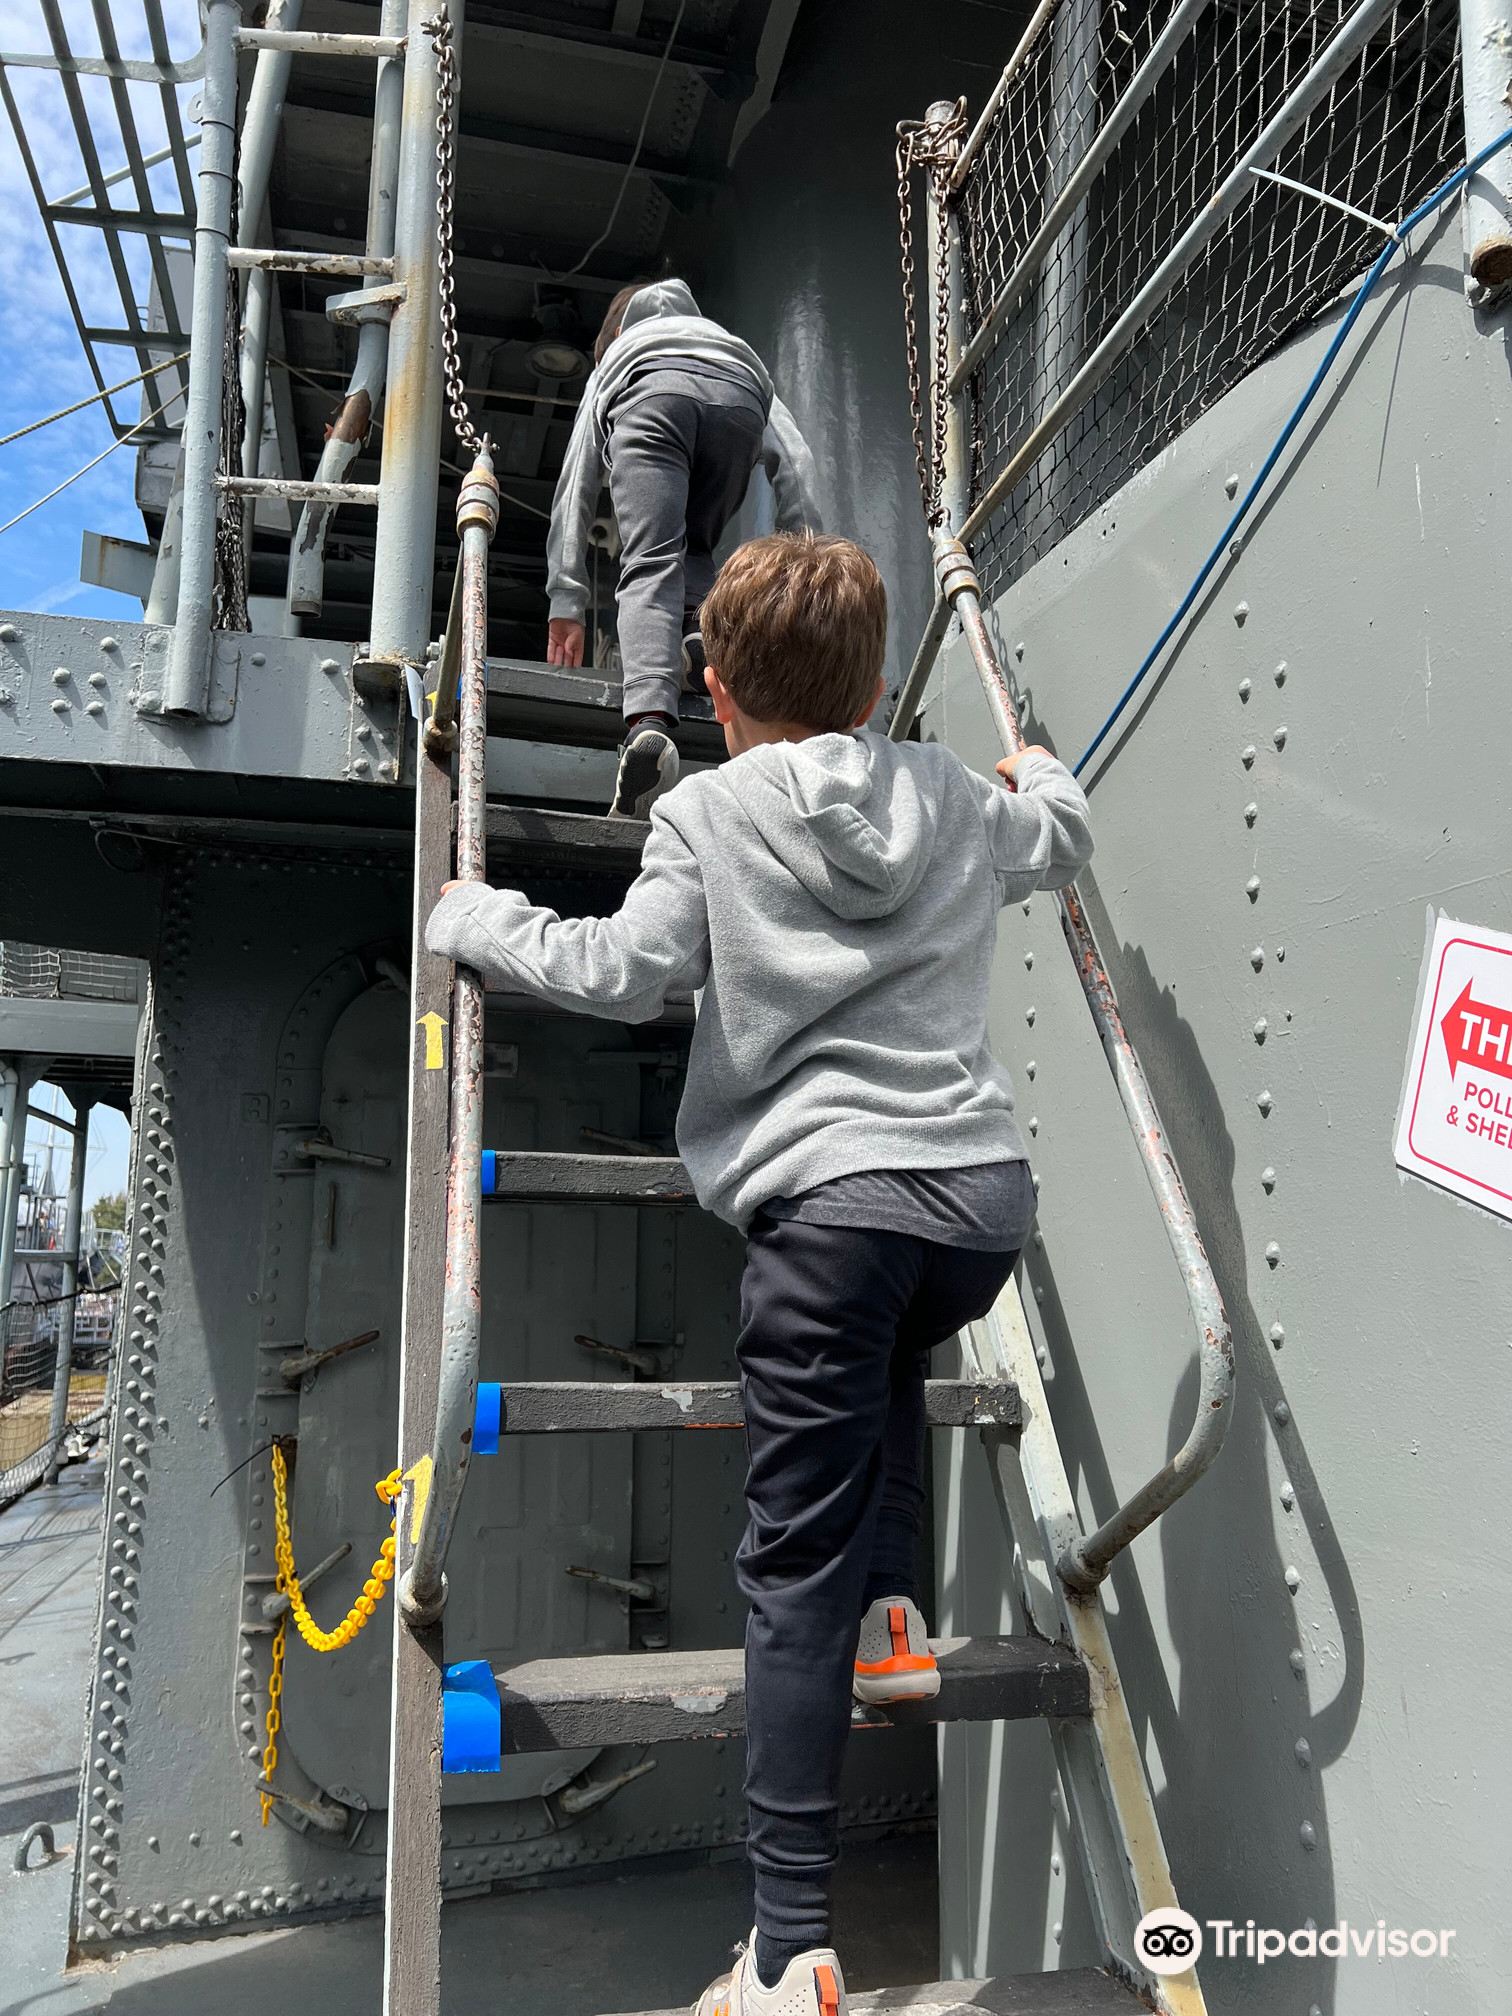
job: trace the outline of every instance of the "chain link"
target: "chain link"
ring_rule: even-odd
[[[308,1609],[295,1566],[287,1500],[287,1464],[283,1448],[275,1440],[271,1455],[275,1508],[275,1554],[277,1569],[276,1588],[289,1598],[289,1611],[302,1638],[315,1652],[331,1652],[349,1645],[368,1623],[395,1572],[396,1542],[393,1523],[361,1592],[344,1618],[329,1632],[318,1627]],[[391,1505],[403,1492],[403,1474],[397,1468],[374,1486],[379,1498]]]
[[[467,402],[456,321],[453,228],[455,200],[455,110],[457,87],[457,66],[451,13],[444,8],[421,23],[434,46],[437,61],[436,158],[438,267],[444,374],[448,406],[459,439],[475,456],[487,451],[487,439],[476,430]]]
[[[944,519],[945,449],[949,418],[948,384],[950,196],[951,171],[967,130],[966,105],[962,97],[943,120],[901,121],[896,128],[901,274],[913,438],[923,509],[931,530]],[[924,169],[939,223],[935,273],[935,355],[938,365],[932,376],[932,415],[927,444],[917,329],[916,278],[912,228],[911,177],[915,169]]]
[[[262,1756],[262,1778],[265,1786],[270,1785],[278,1760],[277,1738],[281,1728],[281,1699],[283,1688],[283,1672],[288,1619],[286,1613],[280,1620],[273,1640],[271,1669],[268,1690],[269,1699],[265,1719],[266,1742]],[[266,1828],[275,1799],[271,1791],[262,1789],[259,1793],[261,1809],[261,1825]]]

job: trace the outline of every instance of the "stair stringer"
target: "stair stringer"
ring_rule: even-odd
[[[1022,1425],[1016,1430],[983,1429],[982,1441],[1019,1579],[1018,1597],[1034,1631],[1072,1646],[1088,1666],[1093,1710],[1089,1721],[1052,1720],[1049,1727],[1059,1785],[1087,1895],[1109,1967],[1164,2016],[1206,2016],[1206,2005],[1195,1970],[1162,1979],[1152,1976],[1135,1954],[1134,1934],[1141,1917],[1154,1909],[1179,1906],[1144,1764],[1123,1690],[1100,1596],[1076,1597],[1061,1580],[1054,1567],[1082,1530],[1015,1277],[1010,1279],[995,1305],[963,1338],[963,1376],[1013,1381],[1021,1395]]]

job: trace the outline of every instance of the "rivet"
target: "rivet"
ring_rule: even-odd
[[[8,644],[17,641],[18,631],[14,625],[7,623],[0,626],[0,641]]]
[[[1248,601],[1241,600],[1234,608],[1233,614],[1236,624],[1242,627],[1250,612]]]
[[[1230,542],[1228,550],[1230,558],[1236,560],[1241,557],[1243,550],[1242,538],[1236,537]]]
[[[1029,1060],[1026,1065],[1026,1075],[1031,1081],[1035,1078],[1037,1071],[1037,1062],[1034,1060]]]
[[[250,663],[254,667],[263,667],[266,663],[266,654],[261,652],[256,652],[251,655]]]
[[[1274,745],[1278,751],[1284,748],[1288,737],[1289,729],[1283,724],[1275,730],[1272,738]]]
[[[1290,1592],[1295,1593],[1300,1587],[1301,1578],[1297,1569],[1290,1565],[1285,1569],[1283,1578],[1286,1586]]]
[[[54,684],[61,686],[67,683],[71,676],[69,668],[60,666],[54,669],[51,675],[52,680]]]
[[[1239,682],[1238,691],[1241,701],[1247,703],[1252,691],[1252,684],[1250,679],[1246,677]]]
[[[197,1831],[192,1831],[189,1836],[189,1842],[191,1846],[197,1847],[201,1845],[202,1837],[201,1833]]]
[[[327,674],[335,674],[340,672],[341,667],[338,661],[332,658],[325,658],[320,663],[320,672]]]
[[[1285,1401],[1278,1401],[1273,1409],[1273,1418],[1277,1425],[1283,1427],[1289,1424],[1291,1417],[1289,1406]]]
[[[1288,669],[1286,663],[1283,661],[1277,664],[1273,674],[1274,681],[1278,688],[1285,685]]]
[[[1037,1114],[1029,1118],[1029,1130],[1032,1137],[1037,1135],[1039,1123]]]
[[[1299,1838],[1303,1847],[1308,1850],[1316,1849],[1317,1841],[1316,1828],[1309,1822],[1303,1822],[1299,1830]]]
[[[1265,1249],[1265,1257],[1268,1265],[1273,1269],[1279,1265],[1281,1257],[1281,1251],[1279,1245],[1276,1241],[1269,1241]]]
[[[1295,1489],[1289,1480],[1282,1484],[1279,1495],[1279,1499],[1283,1508],[1289,1511],[1294,1508],[1296,1500]]]
[[[13,704],[14,696],[10,688],[6,687],[0,687],[0,706],[9,706]]]
[[[71,703],[66,698],[58,697],[51,704],[52,711],[60,715],[65,714],[71,710]]]
[[[107,636],[100,639],[99,647],[102,652],[116,652],[119,648],[118,641],[112,636]]]
[[[1022,661],[1025,655],[1026,646],[1022,639],[1015,644],[1014,650],[1016,659]]]
[[[1266,1090],[1257,1095],[1256,1105],[1262,1115],[1269,1115],[1273,1106],[1273,1099],[1270,1091]]]
[[[1032,970],[1034,962],[1034,955],[1031,950],[1024,955],[1024,963],[1026,970]]]
[[[358,756],[351,762],[350,769],[353,774],[365,775],[369,769],[368,758]]]
[[[1031,1027],[1034,1025],[1036,1017],[1036,1008],[1032,1006],[1026,1010],[1026,1023]]]
[[[1279,1349],[1283,1346],[1285,1339],[1285,1333],[1283,1325],[1278,1321],[1271,1325],[1268,1333],[1271,1342],[1275,1348]]]
[[[1286,955],[1286,950],[1284,946],[1278,946],[1276,952],[1276,957],[1279,962],[1284,962]]]
[[[155,1835],[148,1835],[146,1843],[148,1849],[153,1852],[159,1852],[160,1845],[159,1838]],[[162,1908],[158,1906],[156,1908]]]
[[[85,710],[86,714],[92,717],[100,717],[105,711],[104,704],[98,700],[92,700],[86,703]]]
[[[1259,1017],[1254,1024],[1252,1032],[1256,1042],[1261,1044],[1265,1041],[1268,1031],[1268,1022],[1266,1017]]]
[[[1224,485],[1225,494],[1232,499],[1237,493],[1239,478],[1237,472],[1232,472],[1225,478]]]
[[[1247,825],[1253,828],[1258,816],[1258,805],[1252,800],[1244,809],[1244,818]]]
[[[1241,761],[1244,767],[1248,768],[1252,767],[1256,759],[1257,751],[1254,745],[1248,745],[1241,753]]]
[[[1251,876],[1246,883],[1246,893],[1252,903],[1258,899],[1261,885],[1258,876]]]

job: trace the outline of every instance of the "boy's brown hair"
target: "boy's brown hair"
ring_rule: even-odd
[[[849,731],[874,697],[883,662],[887,624],[886,590],[874,561],[858,544],[838,536],[805,532],[772,534],[741,545],[725,563],[699,614],[706,657],[740,708],[756,720],[787,722],[821,732]]]
[[[637,292],[657,283],[645,280],[637,280],[621,288],[611,299],[594,344],[594,364],[600,364],[609,347],[619,334],[624,315],[630,301]]]

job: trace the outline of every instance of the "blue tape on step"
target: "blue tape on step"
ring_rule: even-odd
[[[481,1157],[481,1191],[483,1195],[493,1195],[496,1187],[496,1150],[483,1150]]]
[[[485,1660],[467,1660],[447,1666],[442,1673],[442,1715],[443,1727],[442,1770],[444,1774],[498,1773],[502,1767],[502,1706],[493,1672]]]
[[[504,1417],[503,1388],[499,1382],[480,1382],[477,1389],[474,1430],[473,1453],[481,1455],[492,1455],[498,1452]]]

